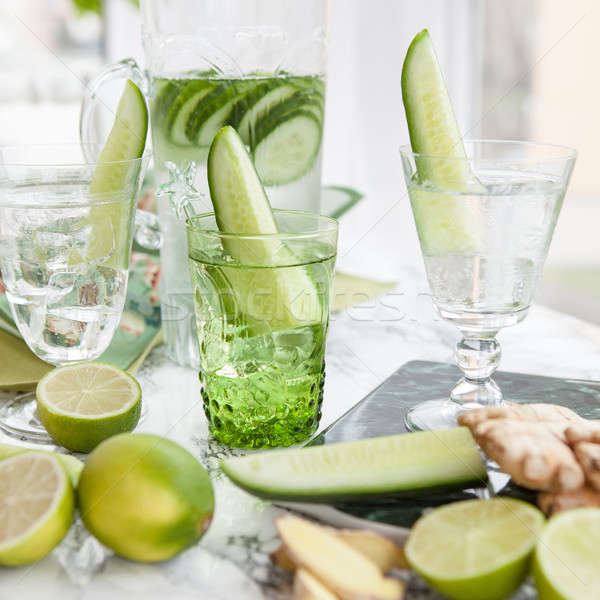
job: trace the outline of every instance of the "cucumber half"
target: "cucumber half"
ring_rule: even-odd
[[[412,148],[413,152],[428,156],[417,159],[417,164],[420,180],[431,182],[444,189],[462,189],[472,178],[467,160],[435,160],[435,156],[465,159],[466,155],[461,134],[429,33],[426,29],[416,35],[408,48],[402,71],[402,94]]]
[[[253,494],[264,498],[294,501],[317,502],[328,500],[346,501],[371,496],[395,495],[404,492],[454,487],[463,488],[480,485],[488,478],[478,447],[467,428],[454,428],[435,432],[421,432],[286,450],[277,450],[240,457],[231,457],[221,461],[221,468],[234,483]]]
[[[135,197],[128,201],[118,195],[122,193],[137,193],[136,184],[141,166],[138,161],[131,161],[142,156],[145,148],[148,126],[148,112],[145,100],[140,90],[131,80],[127,80],[124,90],[120,99],[112,128],[98,158],[98,163],[94,171],[89,190],[92,200],[98,200],[98,205],[92,207],[87,217],[91,230],[85,257],[71,256],[71,264],[84,260],[90,263],[103,262],[105,266],[128,269],[129,250],[131,243],[131,212],[135,210]]]
[[[320,322],[323,308],[317,288],[306,267],[297,266],[289,269],[271,267],[298,265],[302,261],[295,257],[282,241],[276,238],[233,238],[222,241],[226,251],[241,265],[260,267],[255,269],[243,269],[229,270],[230,284],[236,295],[241,312],[255,319],[268,321],[272,329],[279,330]],[[241,138],[231,126],[225,126],[215,137],[210,149],[207,165],[209,189],[219,231],[244,235],[262,235],[279,233],[269,202],[251,159]]]

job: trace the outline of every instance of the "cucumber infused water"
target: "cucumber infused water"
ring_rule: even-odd
[[[321,144],[323,125],[325,84],[321,75],[296,76],[287,73],[263,74],[225,78],[212,70],[173,77],[155,77],[152,82],[151,114],[155,155],[161,182],[173,177],[173,172],[185,171],[190,163],[194,164],[194,187],[206,196],[202,208],[209,211],[206,163],[210,144],[218,130],[226,124],[235,128],[249,151],[273,207],[319,211],[321,168]],[[186,259],[184,226],[172,209],[171,198],[166,196],[158,199],[158,209],[165,234],[165,244],[161,252],[163,267],[163,283],[161,287],[163,311],[163,330],[170,353],[177,362],[197,366],[198,359],[194,332],[191,284],[181,265]]]
[[[188,247],[199,341],[202,395],[211,433],[220,441],[233,446],[250,447],[286,446],[303,441],[315,431],[320,420],[324,377],[324,354],[337,242],[337,222],[313,213],[294,211],[272,211],[243,140],[232,127],[224,127],[215,138],[208,157],[208,180],[215,213],[191,217],[187,222]]]

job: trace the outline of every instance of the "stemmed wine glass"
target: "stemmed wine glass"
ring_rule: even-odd
[[[0,147],[0,266],[13,319],[26,344],[42,361],[59,366],[97,359],[108,346],[119,324],[125,300],[136,203],[149,157],[98,164],[85,161],[80,145],[35,145],[23,147]],[[0,428],[7,433],[31,441],[48,441],[49,437],[37,419],[34,394],[27,394],[4,404],[0,410]],[[105,185],[90,187],[96,168],[101,168]]]
[[[461,330],[462,338],[456,347],[456,361],[464,375],[447,398],[434,399],[416,405],[406,416],[407,427],[412,430],[440,429],[455,426],[459,413],[472,408],[503,403],[502,392],[490,377],[499,364],[501,352],[496,336],[501,328],[516,324],[525,318],[534,296],[576,157],[576,150],[560,146],[516,141],[477,140],[465,142],[466,158],[427,156],[413,153],[409,145],[400,149],[403,169],[423,256],[433,302],[442,318],[456,325]],[[419,174],[434,171],[448,175],[443,184],[430,182]],[[453,174],[463,174],[461,180],[453,179]]]

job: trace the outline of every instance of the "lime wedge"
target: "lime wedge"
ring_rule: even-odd
[[[40,420],[54,441],[72,451],[88,452],[105,439],[113,435],[133,430],[138,423],[141,409],[141,391],[138,383],[131,375],[111,365],[95,362],[91,362],[57,368],[46,375],[38,384],[36,391],[38,412]]]
[[[128,252],[123,252],[124,247],[128,249],[131,242],[131,213],[135,208],[136,181],[139,176],[139,163],[131,161],[142,156],[145,148],[148,125],[148,113],[146,103],[140,90],[132,81],[128,80],[120,99],[112,128],[99,156],[98,163],[93,175],[89,190],[92,199],[98,203],[90,212],[88,219],[91,226],[91,235],[85,259],[88,262],[105,261],[106,266],[129,267],[126,263]],[[73,257],[71,262],[81,262],[82,257]]]
[[[450,598],[457,600],[499,600],[508,596],[519,587],[529,570],[529,560],[544,523],[544,515],[533,506],[522,501],[505,498],[497,498],[490,500],[469,500],[446,505],[421,518],[412,529],[405,551],[408,562],[433,587]]]
[[[74,492],[67,476],[60,463],[55,457],[38,452],[27,452],[0,461],[0,565],[18,566],[35,562],[49,553],[62,539],[71,525],[74,515]]]
[[[544,530],[536,547],[533,571],[540,600],[600,600],[600,508],[583,508],[564,512],[552,518]]]

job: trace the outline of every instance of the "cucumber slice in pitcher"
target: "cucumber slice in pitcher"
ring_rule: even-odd
[[[311,111],[303,109],[297,109],[283,116],[282,120],[269,120],[257,125],[257,141],[253,148],[253,155],[256,169],[264,185],[270,186],[277,185],[283,185],[298,179],[310,171],[319,152],[322,134],[322,124]]]
[[[254,239],[231,238],[222,242],[230,256],[243,265],[265,267],[258,269],[231,269],[228,274],[231,286],[237,297],[240,311],[254,319],[267,321],[273,330],[281,330],[321,321],[323,307],[315,284],[306,267],[289,269],[268,268],[284,265],[297,265],[299,261],[281,240],[260,238]],[[277,234],[278,230],[269,202],[243,141],[232,127],[226,125],[216,135],[210,149],[207,165],[209,189],[219,231],[249,235]],[[193,240],[190,236],[191,255],[193,259]]]
[[[261,119],[265,118],[274,107],[295,93],[298,89],[289,83],[284,79],[270,79],[272,80],[262,82],[237,105],[232,109],[232,117],[228,123],[237,130],[242,139],[246,144],[251,145],[256,125]]]
[[[222,469],[233,482],[252,494],[269,499],[310,502],[354,500],[361,498],[381,497],[413,491],[478,486],[488,478],[478,447],[467,428],[454,428],[433,432],[420,432],[348,442],[282,450],[273,450],[241,457],[232,457],[221,461]]]
[[[170,141],[180,146],[190,146],[195,145],[193,138],[189,138],[186,133],[186,127],[189,119],[192,113],[205,96],[209,94],[211,88],[207,80],[190,80],[184,87],[171,105],[167,114],[166,121],[167,121],[166,128]]]
[[[135,197],[128,201],[125,197],[118,203],[110,202],[117,199],[120,192],[124,191],[137,192],[134,183],[139,175],[140,164],[130,160],[142,157],[145,148],[148,126],[148,112],[145,100],[140,90],[131,80],[127,80],[124,90],[120,99],[112,128],[99,156],[89,189],[89,193],[98,204],[90,209],[87,219],[91,227],[90,237],[84,258],[75,252],[70,258],[70,263],[89,262],[103,262],[105,266],[127,269],[129,253],[122,250],[131,246],[131,212],[135,210]]]
[[[255,84],[250,80],[239,80],[235,81],[227,81],[215,88],[199,102],[190,116],[186,125],[186,135],[199,146],[209,146],[218,131],[226,123],[234,105]]]

